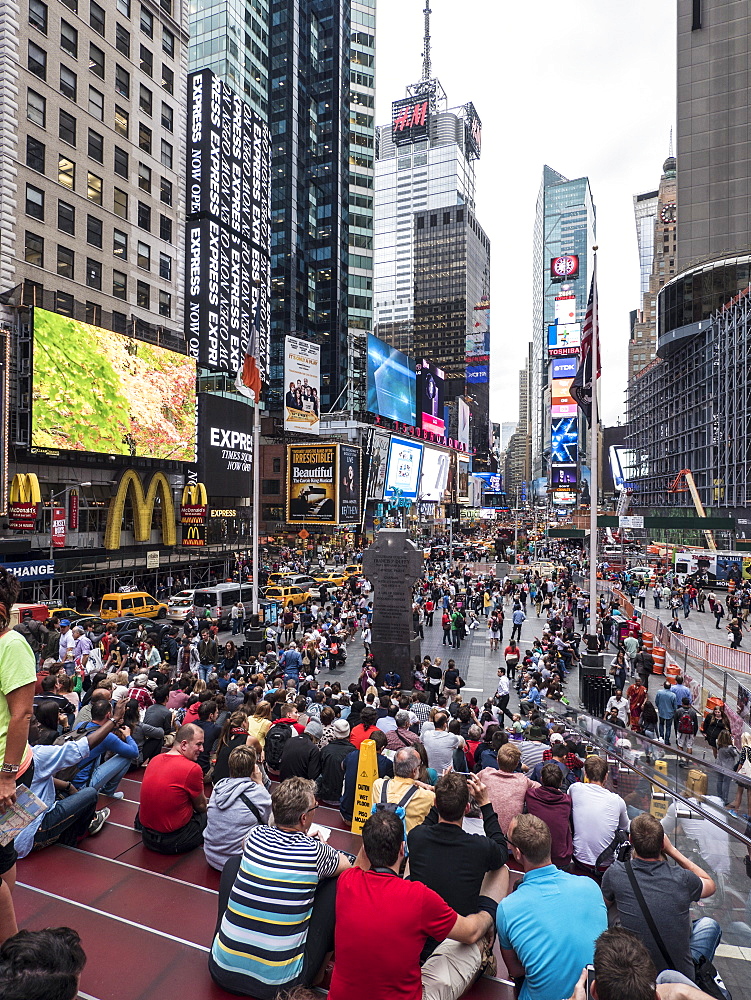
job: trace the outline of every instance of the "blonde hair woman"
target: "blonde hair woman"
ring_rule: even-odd
[[[265,700],[258,703],[256,707],[255,712],[248,720],[247,730],[250,735],[256,737],[262,749],[265,747],[266,734],[271,726],[271,704]]]

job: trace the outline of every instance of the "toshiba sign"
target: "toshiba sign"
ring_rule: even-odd
[[[247,497],[251,495],[252,450],[251,407],[244,403],[202,392],[199,396],[199,480],[208,484],[211,493],[224,497]]]

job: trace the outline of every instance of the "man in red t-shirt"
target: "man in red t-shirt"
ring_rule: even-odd
[[[203,774],[197,760],[203,750],[204,734],[201,728],[193,724],[185,724],[178,730],[172,750],[151,759],[143,779],[139,809],[135,825],[142,833],[144,846],[156,852],[169,855],[187,852],[201,845],[206,821],[207,803],[204,792]]]
[[[336,893],[335,962],[328,1000],[348,1000],[362,994],[365,983],[368,1000],[452,1000],[461,996],[473,982],[480,964],[480,941],[494,925],[496,901],[482,897],[489,909],[461,917],[435,892],[422,883],[402,880],[398,874],[404,855],[404,829],[402,820],[393,812],[381,810],[369,817],[362,829],[363,847],[371,868],[367,872],[356,866],[340,875]],[[361,947],[372,927],[374,913],[388,914],[388,919],[379,925],[377,948],[368,950]],[[420,954],[429,936],[441,942],[421,969]]]

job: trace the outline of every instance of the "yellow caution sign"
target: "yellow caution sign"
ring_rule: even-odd
[[[360,834],[364,824],[371,813],[373,784],[378,776],[378,769],[376,753],[376,745],[373,740],[365,739],[360,746],[352,824],[351,829],[352,834]]]
[[[651,815],[661,821],[666,815],[669,807],[671,797],[666,794],[659,786],[653,783],[650,810]],[[667,779],[668,771],[667,761],[659,759],[654,762],[654,768],[663,778]]]

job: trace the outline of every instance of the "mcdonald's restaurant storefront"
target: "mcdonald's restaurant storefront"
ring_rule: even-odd
[[[62,478],[58,469],[43,468],[36,472],[17,473],[12,479],[7,516],[0,518],[0,562],[13,570],[22,581],[24,602],[53,598],[68,602],[73,594],[81,600],[85,592],[96,602],[101,595],[129,584],[156,594],[166,592],[170,576],[173,587],[201,585],[230,577],[237,571],[238,560],[249,560],[251,544],[250,508],[227,505],[208,497],[200,482],[184,488],[184,477],[159,471],[127,469],[107,481],[101,468]]]

